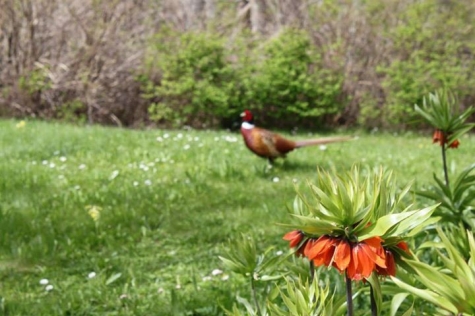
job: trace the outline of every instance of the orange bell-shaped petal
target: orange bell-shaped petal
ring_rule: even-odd
[[[289,244],[290,248],[293,248],[299,245],[302,240],[304,236],[303,232],[298,230],[294,230],[284,235],[283,239],[288,241],[290,242]]]
[[[341,240],[336,244],[335,248],[333,260],[334,266],[341,272],[345,270],[349,266],[351,259],[351,248],[349,243],[345,240]]]
[[[401,249],[405,251],[406,253],[410,253],[409,247],[408,246],[406,242],[402,241],[400,242],[399,242],[396,246]]]
[[[364,278],[368,278],[371,274],[375,266],[374,261],[369,258],[363,248],[369,246],[361,243],[356,245],[352,248],[351,255],[351,261],[352,261],[349,265],[347,270],[349,278],[353,280],[360,280]]]
[[[437,129],[436,129],[433,135],[433,143],[438,143],[442,146],[443,145],[445,141],[443,132],[441,130]]]
[[[329,249],[333,249],[333,245],[334,243],[333,238],[330,237],[325,235],[320,236],[315,242],[313,242],[311,246],[305,248],[305,255],[307,256],[309,260],[313,260],[314,258],[323,256],[327,252],[331,250]]]
[[[373,248],[381,248],[381,244],[382,244],[383,240],[382,238],[378,236],[376,236],[366,239],[363,241],[362,242],[372,247]]]
[[[454,140],[449,146],[449,148],[458,148],[460,144],[459,140]]]
[[[393,253],[389,250],[385,250],[385,260],[386,268],[380,267],[377,266],[376,269],[377,273],[382,276],[395,276],[396,274],[396,265]]]

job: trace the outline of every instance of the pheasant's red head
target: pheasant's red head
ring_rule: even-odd
[[[244,110],[244,111],[241,115],[243,122],[250,122],[250,124],[253,120],[253,116],[252,113],[248,110]]]

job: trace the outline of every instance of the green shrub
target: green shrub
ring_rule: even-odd
[[[378,70],[386,76],[383,83],[386,95],[386,105],[382,115],[389,124],[398,124],[410,122],[416,117],[414,110],[414,104],[419,104],[423,95],[442,87],[447,88],[462,98],[469,95],[475,82],[471,75],[472,70],[475,65],[472,54],[467,54],[463,51],[474,49],[475,45],[465,46],[475,34],[473,23],[469,25],[465,24],[474,17],[466,16],[468,11],[465,6],[454,3],[446,7],[434,0],[426,0],[409,5],[399,18],[401,23],[388,34],[394,45],[394,54],[398,57],[393,59],[387,66],[381,66]]]
[[[211,34],[186,33],[179,35],[166,31],[156,36],[150,56],[157,56],[146,61],[149,73],[141,75],[143,96],[151,100],[149,110],[151,118],[156,121],[173,123],[174,127],[195,122],[204,123],[208,126],[216,124],[218,120],[236,117],[239,112],[246,108],[266,113],[265,118],[274,122],[293,113],[296,118],[317,118],[326,114],[338,112],[345,105],[337,101],[341,93],[343,76],[324,67],[321,56],[316,50],[307,33],[292,29],[284,30],[278,37],[267,40],[261,46],[259,37],[252,37],[246,32],[240,33],[229,43],[225,43],[225,37]],[[153,72],[161,74],[156,80],[153,76]]]
[[[189,32],[178,35],[170,31],[164,31],[154,38],[151,54],[157,58],[148,60],[148,68],[158,67],[161,77],[159,81],[155,80],[149,75],[142,76],[144,97],[153,100],[149,109],[150,116],[153,120],[170,122],[175,126],[192,123],[196,119],[205,124],[211,124],[217,117],[226,116],[228,107],[229,90],[232,86],[232,73],[230,65],[226,60],[226,52],[223,40],[213,34],[209,34]]]
[[[270,117],[277,119],[285,117],[292,113],[300,117],[309,117],[316,118],[326,114],[338,112],[345,105],[338,101],[341,91],[343,79],[342,75],[324,67],[321,55],[317,52],[317,48],[312,43],[307,33],[303,31],[292,29],[287,29],[274,38],[267,41],[261,48],[257,48],[253,55],[263,57],[256,60],[255,73],[249,75],[249,80],[245,81],[247,98],[252,106],[257,109],[266,109]],[[268,111],[269,107],[273,111]]]
[[[20,89],[26,92],[31,96],[42,91],[50,89],[52,85],[48,75],[49,71],[45,66],[38,63],[35,68],[30,71],[25,75],[19,77],[18,82]]]

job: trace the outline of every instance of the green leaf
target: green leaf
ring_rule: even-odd
[[[458,312],[457,308],[448,300],[444,297],[436,293],[429,290],[422,290],[405,283],[394,277],[390,276],[391,280],[398,286],[402,289],[406,290],[425,300],[434,304],[454,314]]]
[[[378,276],[377,274],[373,272],[370,277],[366,280],[369,282],[372,289],[373,296],[376,303],[377,310],[377,314],[380,315],[382,308],[382,294],[381,287]]]
[[[359,236],[360,241],[376,236],[380,236],[385,238],[401,235],[418,226],[423,224],[431,215],[437,205],[435,205],[419,210],[409,211],[393,214],[389,214],[378,219],[374,226],[369,227],[361,232]],[[394,228],[389,235],[386,233],[393,228]]]
[[[105,285],[109,285],[116,281],[117,280],[122,276],[122,273],[117,273],[112,275],[111,275],[106,281]]]
[[[399,308],[403,302],[409,294],[410,293],[399,293],[395,295],[394,295],[391,301],[390,314],[390,316],[395,316]]]

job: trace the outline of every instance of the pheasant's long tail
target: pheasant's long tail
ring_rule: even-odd
[[[296,146],[294,147],[298,148],[302,147],[318,145],[322,145],[331,143],[348,141],[356,138],[352,137],[326,137],[328,138],[324,138],[305,140],[297,141],[295,142]]]

